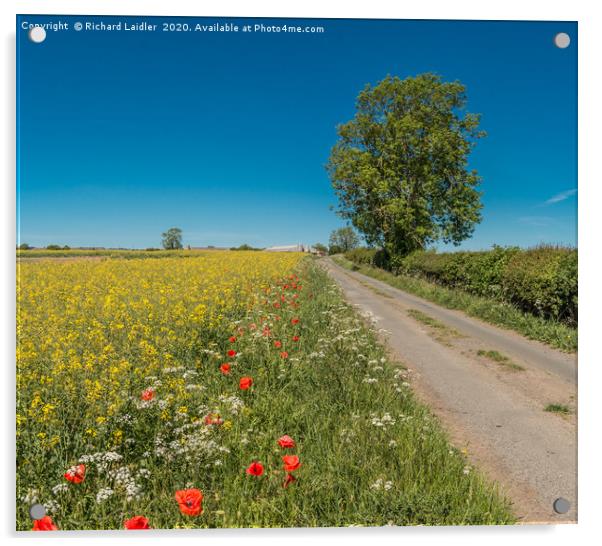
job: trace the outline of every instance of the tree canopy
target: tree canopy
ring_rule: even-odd
[[[475,226],[481,219],[481,208],[478,172],[468,169],[468,156],[479,138],[486,135],[479,128],[479,115],[465,112],[466,98],[464,85],[459,82],[443,82],[438,75],[427,73],[405,79],[388,76],[375,86],[367,85],[357,97],[355,118],[337,127],[339,138],[332,150],[327,167],[332,184],[339,201],[338,213],[363,234],[368,244],[383,247],[389,254],[403,255],[439,240],[456,245],[471,236]]]
[[[182,240],[182,229],[175,227],[168,229],[168,230],[162,234],[162,245],[164,249],[169,250],[183,249]]]
[[[359,239],[352,227],[344,227],[332,231],[329,240],[329,253],[332,254],[343,253],[356,248],[359,244]]]

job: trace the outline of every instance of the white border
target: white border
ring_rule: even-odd
[[[500,0],[496,3],[474,0],[419,0],[409,3],[380,0],[335,2],[312,0],[296,3],[256,0],[249,2],[243,0],[211,3],[177,0],[148,0],[144,2],[133,0],[36,0],[4,0],[0,5],[2,12],[2,105],[4,125],[1,135],[3,176],[2,193],[2,287],[0,304],[2,309],[1,340],[4,373],[1,428],[5,446],[1,451],[0,496],[3,538],[9,543],[29,544],[42,538],[107,543],[119,537],[135,543],[152,538],[144,533],[126,537],[117,533],[88,533],[17,535],[14,531],[14,349],[15,150],[14,133],[15,109],[15,13],[165,15],[284,17],[443,19],[577,20],[579,24],[579,233],[581,306],[580,319],[579,430],[579,525],[525,526],[506,528],[456,528],[240,530],[219,530],[202,532],[170,531],[153,533],[152,540],[162,543],[202,541],[218,545],[244,542],[245,546],[272,544],[292,546],[310,541],[323,542],[337,540],[359,544],[373,539],[385,544],[397,544],[403,541],[415,544],[445,543],[449,545],[505,544],[511,541],[565,546],[568,542],[589,543],[598,535],[595,523],[602,515],[602,484],[600,480],[600,393],[602,360],[595,342],[600,337],[598,315],[601,306],[600,289],[600,214],[602,174],[599,161],[601,145],[597,130],[601,125],[600,37],[602,33],[599,15],[594,2]]]

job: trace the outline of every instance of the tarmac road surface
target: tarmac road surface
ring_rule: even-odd
[[[320,262],[341,288],[348,302],[357,307],[381,332],[394,356],[410,369],[414,390],[439,418],[457,447],[467,449],[469,461],[496,482],[513,503],[515,513],[523,523],[577,521],[577,445],[576,418],[543,411],[548,402],[576,405],[577,355],[565,354],[516,334],[479,321],[456,311],[449,310],[356,272],[347,271],[328,258]],[[487,360],[477,354],[479,349],[498,351],[524,369],[518,371]],[[450,329],[435,331],[407,313],[411,309],[421,311]],[[558,497],[569,500],[570,510],[564,514],[557,514],[552,507]]]

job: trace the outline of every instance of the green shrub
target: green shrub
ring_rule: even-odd
[[[416,252],[402,259],[397,269],[401,272],[412,275],[420,275],[432,281],[480,295],[503,300],[502,294],[503,290],[502,281],[507,265],[514,255],[520,252],[520,248],[494,246],[492,250],[475,252],[465,251],[449,253],[437,253],[433,251],[422,251]]]
[[[516,254],[509,263],[504,273],[503,282],[504,295],[506,300],[534,314],[552,318],[570,323],[577,323],[577,290],[578,286],[577,269],[577,251],[559,247],[540,247]]]
[[[347,259],[358,265],[371,265],[390,270],[394,273],[419,277],[442,285],[511,304],[534,315],[562,321],[568,324],[577,324],[578,307],[577,302],[577,267],[578,253],[576,249],[556,246],[542,246],[524,250],[517,247],[494,246],[490,251],[466,251],[438,253],[433,250],[415,252],[405,257],[395,256],[377,263],[376,257],[383,252],[366,249],[358,249],[344,254]]]
[[[374,253],[373,262],[374,266],[384,269],[391,270],[391,261],[390,257],[387,252],[383,249],[379,249]]]
[[[356,264],[361,265],[375,265],[374,260],[377,250],[363,247],[359,247],[361,248],[356,248],[349,251],[344,254],[346,258]]]

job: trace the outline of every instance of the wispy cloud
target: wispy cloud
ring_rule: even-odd
[[[517,218],[519,223],[535,227],[545,227],[550,225],[554,220],[553,218],[545,216],[525,216]]]
[[[577,188],[567,190],[559,193],[553,196],[547,200],[542,204],[544,206],[553,204],[564,201],[572,196],[577,193]]]

